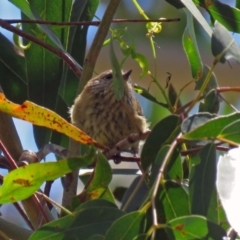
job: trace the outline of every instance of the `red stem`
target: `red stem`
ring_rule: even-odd
[[[0,141],[0,148],[10,164],[11,168],[14,169],[18,168],[18,167],[16,163],[10,154],[5,147],[1,140]]]
[[[72,59],[70,55],[67,54],[67,52],[65,52],[52,46],[37,38],[32,35],[25,32],[13,26],[12,26],[7,22],[1,19],[0,20],[0,25],[1,27],[10,31],[37,44],[41,46],[54,54],[65,61],[68,65],[75,73],[78,77],[81,77],[81,71],[77,65],[74,59]]]

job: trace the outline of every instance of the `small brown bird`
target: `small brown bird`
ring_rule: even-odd
[[[114,94],[113,87],[113,77],[112,70],[108,70],[103,72],[89,81],[84,88],[82,92],[75,100],[74,105],[70,108],[71,119],[72,123],[85,132],[99,143],[112,148],[117,143],[127,137],[132,133],[142,132],[148,129],[148,125],[140,105],[134,94],[134,91],[129,79],[132,70],[126,71],[122,71],[122,75],[124,80],[124,93],[121,100],[117,100]],[[139,143],[137,141],[131,148],[137,153]]]

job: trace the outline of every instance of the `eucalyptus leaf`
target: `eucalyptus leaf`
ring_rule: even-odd
[[[115,53],[113,45],[113,38],[110,43],[110,57],[113,74],[113,88],[116,99],[119,100],[122,98],[124,91],[124,81],[121,70],[120,66]]]
[[[190,116],[183,121],[181,125],[181,131],[184,133],[186,133],[191,131],[195,129],[212,119],[216,117],[216,116],[217,115],[208,113],[204,112],[206,113],[201,113],[195,114],[191,116]]]
[[[214,144],[210,143],[203,147],[197,156],[193,156],[194,158],[199,157],[199,163],[194,165],[191,167],[189,187],[189,196],[191,203],[191,213],[204,216],[208,219],[218,224],[220,224],[218,217],[218,205],[216,188],[215,184],[216,178],[216,150]]]
[[[201,124],[201,119],[202,121],[201,116],[202,114],[197,114],[192,117],[196,117],[196,120],[200,119],[199,126],[186,133],[182,136],[183,139],[190,140],[197,140],[218,139],[228,141],[239,144],[240,142],[239,126],[240,118],[240,113],[237,112],[232,114],[223,116],[219,116],[209,120],[204,123]],[[194,118],[191,119],[193,120],[189,119],[189,124],[187,124],[185,129],[187,129],[187,127],[191,128],[192,121],[194,124]],[[205,121],[204,119],[204,115],[207,116],[206,112],[203,116],[203,121]],[[198,115],[200,116],[198,119]],[[209,116],[211,116],[210,113]]]
[[[217,21],[216,21],[214,25],[214,29],[211,41],[211,44],[212,52],[216,59],[222,63],[223,63],[231,58],[234,58],[239,64],[240,62],[240,50],[236,42],[232,36],[230,34],[226,28]]]
[[[123,212],[115,208],[109,207],[100,206],[96,207],[91,207],[83,209],[73,213],[73,215],[69,215],[56,220],[46,224],[33,233],[29,240],[50,239],[58,240],[65,239],[74,239],[78,240],[87,239],[96,234],[100,235],[104,235],[114,221],[124,215]]]
[[[163,145],[166,144],[170,144],[177,135],[179,130],[180,119],[179,116],[175,115],[170,115],[160,121],[155,125],[147,139],[143,147],[141,155],[141,160],[142,166],[144,170],[147,170],[149,166],[154,163],[156,157],[158,152]]]
[[[193,79],[198,79],[203,76],[203,72],[202,68],[203,68],[200,55],[198,48],[193,22],[193,17],[191,13],[187,8],[186,10],[187,20],[187,24],[183,34],[182,41],[185,53],[186,53],[191,69]]]

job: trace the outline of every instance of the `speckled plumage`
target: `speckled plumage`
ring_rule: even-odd
[[[71,119],[72,123],[92,137],[98,142],[108,147],[112,147],[117,143],[127,137],[132,133],[136,133],[138,130],[144,131],[147,129],[148,125],[142,111],[142,109],[138,101],[134,95],[134,92],[131,83],[128,81],[131,71],[126,72],[122,72],[124,83],[124,95],[120,102],[115,97],[113,90],[113,82],[112,71],[108,70],[91,79],[84,88],[82,92],[75,100],[74,105],[70,108]],[[138,146],[138,143],[134,143],[133,149],[137,150]]]

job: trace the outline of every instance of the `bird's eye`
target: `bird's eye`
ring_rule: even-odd
[[[112,74],[110,73],[111,74],[107,74],[105,77],[105,79],[109,79],[108,80],[112,79]]]

